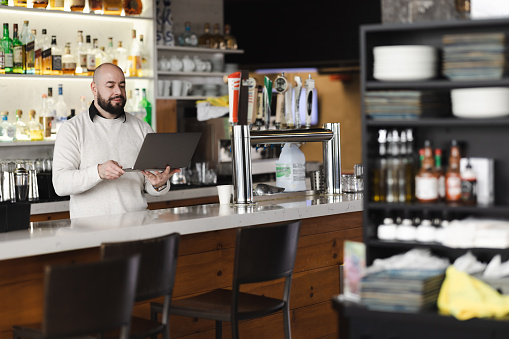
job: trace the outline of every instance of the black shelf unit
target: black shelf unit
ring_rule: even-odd
[[[430,90],[443,92],[458,88],[491,87],[509,87],[509,76],[499,80],[465,81],[451,81],[439,74],[437,79],[425,81],[378,81],[373,78],[373,48],[377,46],[396,45],[431,45],[441,49],[444,34],[502,32],[509,36],[509,19],[437,22],[383,25],[366,25],[361,27],[361,91],[363,160],[366,175],[363,218],[363,239],[366,246],[366,264],[371,265],[375,259],[403,253],[413,248],[427,248],[434,254],[448,258],[452,261],[470,250],[482,261],[488,261],[499,253],[505,261],[509,259],[509,249],[473,248],[450,248],[437,243],[404,242],[400,241],[383,241],[376,238],[377,226],[388,216],[453,219],[460,219],[471,216],[492,218],[509,219],[509,168],[509,156],[505,145],[509,145],[509,118],[483,119],[463,119],[454,117],[450,111],[447,116],[400,120],[374,120],[365,114],[364,98],[367,91],[378,90]],[[467,206],[442,203],[427,204],[417,203],[381,203],[372,201],[372,176],[374,163],[378,153],[378,132],[380,128],[413,129],[416,149],[422,147],[425,139],[431,140],[434,147],[447,151],[443,159],[447,160],[451,139],[460,141],[463,157],[483,157],[495,159],[495,202],[493,206]],[[480,320],[462,322],[450,317],[441,316],[435,311],[424,314],[409,314],[394,312],[376,312],[345,302],[340,313],[348,319],[350,338],[450,338],[454,337],[471,338],[498,338],[509,336],[509,322]],[[441,324],[441,329],[435,328],[432,324]],[[388,328],[401,330],[392,331]]]

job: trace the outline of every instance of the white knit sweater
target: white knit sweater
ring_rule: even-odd
[[[53,160],[53,183],[56,193],[61,196],[70,195],[70,218],[98,215],[113,214],[144,210],[148,207],[144,194],[144,189],[150,194],[156,196],[165,194],[169,191],[169,186],[160,192],[156,191],[150,183],[140,172],[127,172],[118,179],[114,180],[100,179],[97,166],[109,160],[117,161],[125,169],[133,166],[146,134],[155,132],[147,123],[126,112],[126,122],[122,117],[118,119],[106,119],[95,115],[93,123],[87,111],[78,115],[61,126],[58,132],[55,144]]]

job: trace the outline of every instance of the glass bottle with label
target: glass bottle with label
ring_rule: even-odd
[[[59,83],[58,88],[58,99],[55,105],[56,113],[56,120],[54,126],[54,128],[52,128],[52,133],[58,133],[58,131],[63,123],[67,120],[69,113],[68,107],[64,100],[63,91],[63,85]]]
[[[102,45],[100,48],[96,48],[96,68],[100,65],[104,63],[110,62],[112,60],[109,60],[106,51],[105,53],[105,49]]]
[[[225,32],[224,37],[225,44],[225,48],[234,50],[238,49],[238,46],[237,41],[235,37],[231,35],[231,25],[227,24],[226,23],[224,28]]]
[[[43,137],[46,138],[51,138],[51,133],[53,117],[48,101],[48,95],[43,93],[42,98],[42,104],[40,112],[40,116],[39,118],[40,122],[43,127]]]
[[[143,7],[142,1],[140,0],[123,0],[123,6],[125,15],[128,16],[140,15],[142,11]]]
[[[118,47],[115,49],[114,54],[113,63],[120,67],[123,70],[124,74],[127,74],[129,69],[128,62],[128,58],[127,51],[122,45],[122,41],[118,41]]]
[[[438,148],[436,149],[435,150],[435,174],[437,178],[438,190],[439,199],[442,200],[445,198],[445,174],[442,165],[442,150]]]
[[[25,0],[14,0],[13,2],[14,6],[19,7],[27,7],[27,1]]]
[[[210,48],[212,36],[210,32],[210,23],[205,23],[204,26],[204,30],[203,34],[199,36],[198,41],[198,45],[199,47]]]
[[[13,73],[18,74],[23,74],[24,72],[24,60],[23,45],[19,39],[18,36],[18,24],[14,23],[16,24],[13,24],[13,40],[12,38],[13,44]]]
[[[106,50],[105,50],[107,57],[108,62],[114,63],[115,57],[115,49],[113,43],[113,39],[114,38],[110,37],[108,39],[108,44]]]
[[[24,60],[24,74],[35,74],[35,32],[31,32],[29,28],[29,21],[25,19],[23,26],[20,36],[20,40],[23,46]]]
[[[48,87],[47,101],[47,109],[51,117],[56,118],[56,114],[55,101],[54,102],[52,87]]]
[[[121,15],[123,6],[122,0],[103,0],[103,14],[110,15]]]
[[[9,74],[13,73],[13,42],[9,35],[9,24],[4,22],[3,27],[3,37],[0,41],[0,74]]]
[[[22,121],[22,110],[17,109],[16,114],[17,119],[14,125],[16,129],[15,137],[15,141],[28,141],[30,140],[30,136],[29,132],[28,127],[25,122]]]
[[[47,8],[48,4],[48,0],[32,0],[32,4],[33,8]]]
[[[215,25],[214,23],[213,34],[213,40],[214,48],[223,49],[225,49],[225,42],[224,38],[220,33],[220,27],[218,23],[216,23]]]
[[[42,66],[41,73],[45,75],[51,75],[52,73],[52,53],[51,55],[52,49],[52,44],[51,46],[52,39],[47,38],[47,40],[43,41],[42,52],[41,57],[42,55]],[[43,33],[44,35],[44,31],[43,29]]]
[[[387,181],[386,185],[387,189],[386,200],[388,202],[399,202],[399,178],[398,176],[400,172],[399,143],[399,135],[397,130],[392,130],[387,137],[387,141],[388,147],[387,176],[386,174]]]
[[[90,45],[90,37],[91,36],[87,35],[86,40],[88,48],[87,53],[87,65],[88,75],[93,75],[94,72],[96,67],[96,50],[95,50],[97,42],[97,39],[94,39],[94,45]]]
[[[83,12],[83,11],[85,7],[85,0],[70,0],[70,2],[69,6],[71,11],[76,12]]]
[[[76,61],[76,67],[75,74],[78,75],[88,75],[87,64],[87,48],[83,40],[83,33],[80,29],[78,32],[76,51],[75,59]]]
[[[62,59],[62,68],[63,74],[68,75],[74,75],[76,70],[76,65],[77,65],[75,57],[71,52],[71,45],[70,43],[66,43],[65,47],[65,51],[63,56]]]
[[[16,130],[13,124],[8,121],[8,111],[3,111],[2,110],[1,115],[2,120],[0,124],[0,142],[10,142],[14,140],[16,132]]]
[[[62,67],[62,54],[63,56],[62,50],[57,44],[57,40],[55,35],[52,36],[51,47],[51,74],[54,75],[61,75],[63,74]]]
[[[36,111],[34,110],[30,110],[29,113],[29,119],[30,119],[27,125],[29,130],[30,138],[31,141],[42,141],[44,137],[43,131],[43,127],[36,119]]]
[[[133,40],[132,38],[131,48],[128,59],[129,59],[129,76],[141,76],[141,47],[139,42],[136,38],[136,30],[132,30],[132,34]]]
[[[437,178],[434,173],[434,167],[433,150],[431,146],[431,142],[428,140],[426,140],[424,146],[424,154],[421,167],[415,178],[415,191],[416,199],[420,202],[436,202],[438,199],[438,187]]]
[[[179,36],[179,42],[181,46],[189,46],[194,47],[198,45],[198,39],[197,35],[193,32],[191,30],[191,24],[188,20],[186,23],[185,21],[185,29],[183,33]]]
[[[59,10],[63,11],[64,10],[65,2],[64,0],[49,0],[49,9],[54,10]]]
[[[452,140],[451,145],[449,160],[447,171],[445,177],[445,193],[447,202],[458,202],[461,198],[461,186],[460,163],[460,152],[458,144],[456,140]]]
[[[379,152],[373,172],[373,198],[372,198],[374,202],[385,202],[386,194],[386,171],[387,167],[386,150],[387,130],[381,129],[379,131],[378,144]]]
[[[476,204],[477,198],[477,174],[473,169],[469,159],[467,159],[467,164],[465,170],[461,172],[461,202],[467,205],[472,205]]]
[[[89,0],[89,9],[90,13],[101,14],[102,14],[103,10],[103,1],[101,0]]]
[[[36,34],[35,47],[35,74],[42,74],[43,72],[43,58],[42,56],[44,48],[44,45],[46,41],[47,37],[47,33],[46,29],[42,29],[42,33],[40,36]]]
[[[406,202],[412,202],[415,197],[415,176],[418,169],[416,167],[417,161],[415,158],[416,154],[414,152],[414,145],[413,130],[409,128],[406,131],[406,154],[407,158],[406,167]]]

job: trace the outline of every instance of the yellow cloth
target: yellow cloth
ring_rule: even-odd
[[[449,266],[446,272],[446,276],[441,288],[437,302],[440,312],[448,315],[452,315],[461,320],[465,320],[475,318],[502,317],[509,313],[509,295],[502,295],[494,289],[482,281],[454,268],[453,266]]]
[[[204,100],[197,101],[197,103],[201,103],[206,102],[210,103],[212,106],[227,107],[229,106],[229,96],[227,95],[223,95],[225,96],[217,97],[209,97]]]

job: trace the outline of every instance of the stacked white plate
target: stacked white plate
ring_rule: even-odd
[[[455,89],[451,90],[452,108],[453,115],[464,118],[493,118],[507,116],[509,115],[509,88],[503,87],[493,87],[489,88],[477,88]]]
[[[399,45],[395,46],[382,46],[374,47],[374,78],[378,80],[387,81],[414,81],[431,79],[437,77],[437,50],[434,46],[414,45]]]

